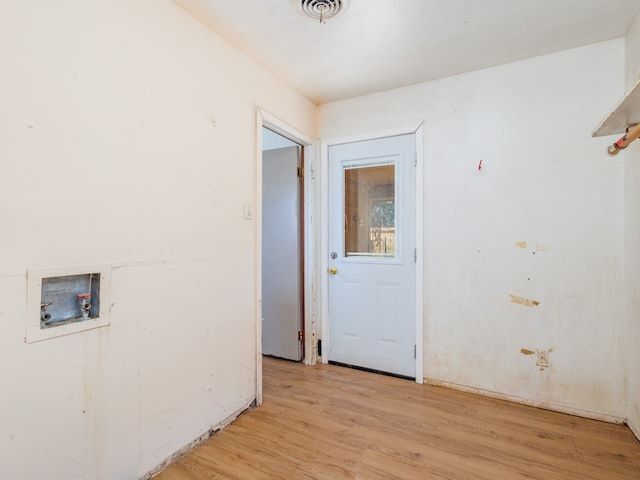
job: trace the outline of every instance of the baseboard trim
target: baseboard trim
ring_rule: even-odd
[[[629,428],[639,441],[640,441],[640,430],[634,425],[627,423],[627,425]]]
[[[177,461],[194,448],[205,442],[219,431],[234,421],[243,413],[249,409],[256,406],[256,400],[255,399],[220,422],[214,425],[201,435],[196,438],[167,458],[154,468],[139,479],[142,480],[148,480],[166,469],[167,466]]]
[[[604,414],[573,408],[551,403],[528,399],[512,395],[500,393],[478,388],[433,379],[425,378],[425,383],[434,386],[439,386],[497,399],[551,411],[614,424],[626,424],[626,419],[621,417]]]

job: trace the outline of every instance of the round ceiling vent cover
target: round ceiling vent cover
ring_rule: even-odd
[[[304,13],[311,18],[318,19],[321,21],[335,16],[345,8],[345,0],[301,0],[301,8]]]

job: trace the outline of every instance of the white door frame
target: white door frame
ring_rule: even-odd
[[[313,140],[303,133],[258,106],[256,116],[256,182],[255,189],[256,193],[254,215],[256,226],[256,262],[255,266],[256,276],[255,280],[256,284],[255,298],[256,312],[256,405],[262,405],[262,225],[262,127],[266,127],[275,132],[302,146],[304,150],[304,165],[305,173],[303,177],[304,187],[304,241],[303,250],[305,270],[303,277],[305,302],[304,313],[304,354],[303,362],[308,365],[315,363],[314,354],[314,347],[316,335],[315,326],[314,304],[312,294],[312,286],[316,273],[315,264],[316,258],[314,246],[315,233],[313,228],[312,217],[309,213],[313,211],[315,191],[314,181],[314,163]]]
[[[319,270],[321,278],[321,314],[322,362],[328,363],[328,350],[329,328],[328,316],[329,306],[328,294],[329,284],[328,266],[329,244],[328,230],[329,220],[329,202],[328,151],[330,146],[339,144],[357,142],[398,135],[415,134],[416,148],[416,192],[415,219],[417,256],[415,274],[416,303],[415,308],[416,350],[415,381],[420,384],[424,383],[423,363],[424,353],[424,333],[423,310],[424,286],[423,273],[424,269],[423,254],[424,193],[423,146],[423,123],[416,128],[404,128],[331,139],[321,141],[320,145],[321,151],[320,187],[321,203],[321,232],[320,265]]]

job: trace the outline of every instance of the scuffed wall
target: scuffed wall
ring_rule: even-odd
[[[628,384],[628,409],[627,420],[629,425],[640,440],[640,348],[640,294],[640,225],[640,220],[638,216],[640,209],[640,144],[636,141],[624,151],[625,179],[625,283],[628,330],[626,337],[627,362],[626,367],[626,376]],[[627,65],[626,74],[627,80],[626,85],[627,89],[634,83],[640,74],[640,15],[632,26],[626,37],[626,53]]]
[[[0,16],[0,55],[3,73],[0,94],[0,225],[0,372],[1,478],[96,479],[135,479],[147,474],[172,454],[250,404],[256,396],[256,222],[243,219],[243,203],[256,203],[256,107],[260,106],[313,138],[315,126],[315,105],[238,52],[169,0],[65,0],[6,3]],[[111,326],[30,344],[24,343],[27,268],[111,264]]]
[[[592,131],[624,86],[624,41],[620,39],[472,73],[321,106],[319,130],[322,140],[425,124],[424,153],[424,270],[424,368],[426,380],[469,388],[556,409],[616,421],[626,416],[623,338],[626,333],[623,300],[623,164],[606,156],[607,139],[591,139]]]

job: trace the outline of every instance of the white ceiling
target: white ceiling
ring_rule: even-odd
[[[367,94],[453,75],[624,36],[632,22],[640,12],[639,0],[349,0],[343,12],[323,23],[305,16],[300,10],[300,0],[173,0],[179,5],[241,50],[262,64],[318,104]]]

